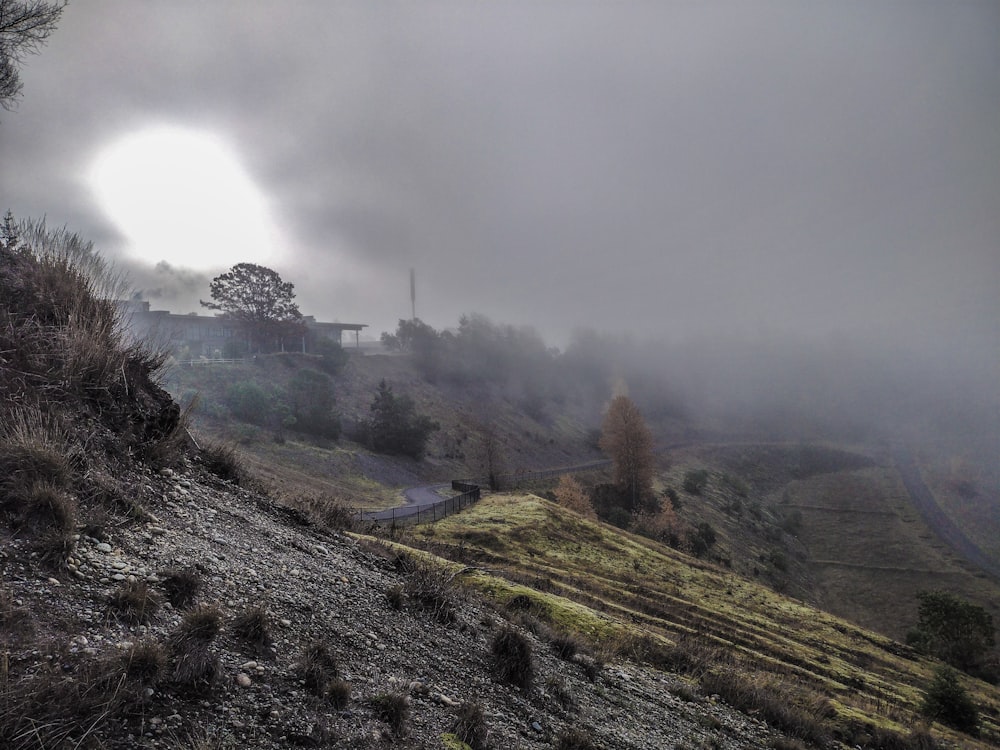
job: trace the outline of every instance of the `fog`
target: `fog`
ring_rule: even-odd
[[[921,400],[960,429],[966,414],[995,424],[1000,355],[1000,7],[995,3],[688,2],[524,3],[232,2],[91,0],[72,3],[45,49],[25,62],[23,102],[0,120],[0,207],[77,231],[129,270],[136,287],[157,307],[189,313],[207,293],[214,247],[198,245],[210,233],[183,210],[169,216],[179,233],[176,257],[133,244],[98,202],[87,178],[97,154],[121,137],[165,124],[222,139],[266,201],[284,248],[270,265],[295,284],[302,311],[321,319],[368,323],[374,337],[410,314],[409,269],[416,269],[418,317],[441,330],[470,312],[537,329],[546,342],[566,350],[585,328],[634,344],[661,382],[702,411],[758,422],[757,412],[782,413],[796,405],[820,403],[839,431],[858,414],[869,424],[906,410],[913,425]],[[152,206],[176,196],[149,192]]]

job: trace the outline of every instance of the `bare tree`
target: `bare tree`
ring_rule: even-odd
[[[635,403],[625,395],[619,395],[612,400],[604,419],[599,446],[612,459],[614,480],[628,500],[633,512],[638,511],[645,500],[651,496],[654,467],[653,442],[652,435]]]
[[[12,109],[18,98],[23,87],[20,77],[20,66],[27,55],[38,51],[55,28],[67,1],[47,2],[43,0],[0,0],[0,106],[8,110]]]
[[[474,419],[469,422],[479,435],[474,455],[480,471],[485,475],[490,490],[495,491],[502,489],[502,476],[506,470],[506,454],[504,442],[496,426],[492,421],[485,419]]]

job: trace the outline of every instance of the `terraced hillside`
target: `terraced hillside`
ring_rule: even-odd
[[[523,610],[560,632],[584,634],[597,644],[614,644],[667,667],[685,670],[704,683],[736,678],[764,693],[778,691],[794,704],[817,713],[817,722],[845,740],[879,727],[904,731],[920,723],[921,688],[929,682],[935,664],[896,641],[779,594],[731,572],[606,525],[589,521],[533,495],[492,495],[467,511],[430,526],[415,527],[400,540],[464,564],[476,572],[470,577],[504,603]],[[1000,736],[1000,691],[975,679],[966,681],[983,713],[984,738],[995,742]],[[966,737],[952,739],[964,747],[980,746]]]

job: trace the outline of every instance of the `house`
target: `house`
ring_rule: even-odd
[[[212,358],[232,357],[245,348],[246,334],[238,322],[223,314],[205,316],[194,314],[177,314],[164,310],[151,310],[149,301],[129,300],[120,302],[129,328],[134,337],[148,339],[166,346],[175,351],[184,351],[191,358],[207,357]],[[318,321],[312,316],[306,316],[302,319],[308,330],[317,338],[327,339],[343,346],[343,332],[354,332],[354,348],[360,348],[359,334],[368,324],[324,322]],[[302,337],[301,342],[297,342],[293,349],[305,352],[308,348],[309,337]]]

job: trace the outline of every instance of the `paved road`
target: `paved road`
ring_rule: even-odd
[[[917,464],[911,453],[905,448],[898,446],[893,450],[894,462],[906,489],[912,501],[930,527],[963,558],[1000,579],[1000,566],[991,558],[983,553],[944,512],[931,491],[923,481]]]
[[[381,520],[402,519],[415,515],[425,507],[441,501],[448,497],[448,493],[439,494],[440,490],[451,487],[451,482],[412,487],[407,489],[403,493],[407,503],[397,507],[374,513],[364,513],[365,520]],[[537,479],[569,472],[580,471],[601,467],[611,464],[610,460],[602,459],[573,465],[543,470],[511,475],[513,482],[526,479]],[[453,495],[460,494],[452,490]]]
[[[406,518],[417,513],[418,508],[439,502],[445,498],[437,492],[442,489],[451,487],[450,482],[408,488],[403,493],[406,500],[406,504],[372,514],[365,513],[365,519],[384,520]]]

